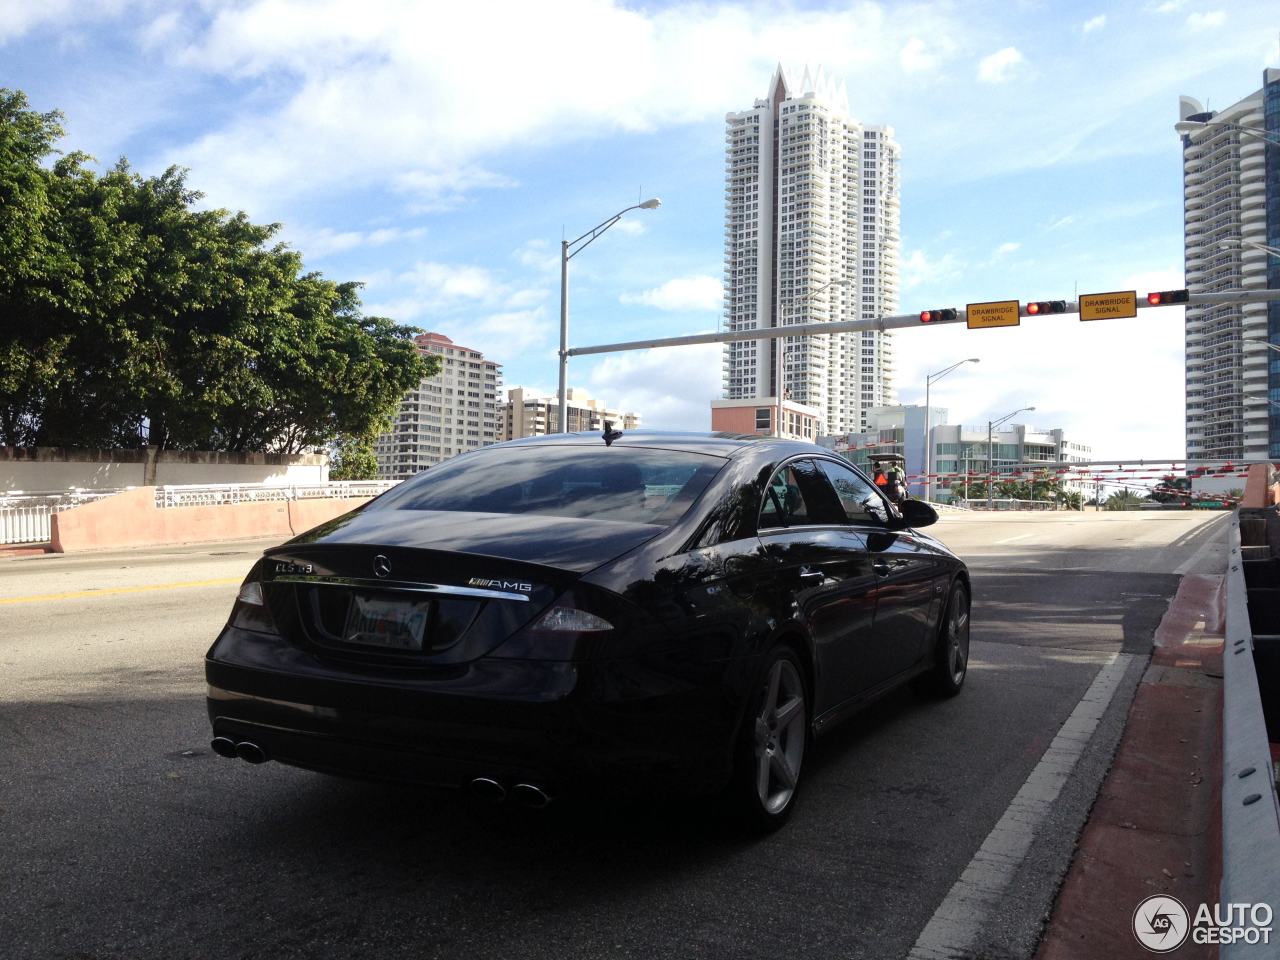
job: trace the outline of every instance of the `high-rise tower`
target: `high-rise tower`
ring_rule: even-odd
[[[1280,80],[1280,69],[1266,69],[1262,88],[1221,111],[1207,111],[1197,99],[1181,96],[1178,130],[1183,137],[1185,277],[1190,292],[1203,293],[1242,287],[1280,287],[1280,257],[1266,250],[1280,248],[1280,145]],[[1280,303],[1187,307],[1185,314],[1186,412],[1187,457],[1191,459],[1262,460],[1280,457],[1280,409],[1274,401],[1280,401],[1280,355],[1266,344],[1280,345]]]
[[[821,69],[805,70],[798,84],[779,66],[771,80],[769,94],[750,110],[726,115],[725,314],[727,330],[743,330],[812,322],[869,318],[892,313],[898,308],[899,210],[899,149],[890,126],[866,126],[849,117],[847,94]],[[886,332],[851,332],[828,336],[731,343],[725,347],[724,390],[727,399],[776,397],[779,345],[782,349],[784,396],[819,409],[822,432],[833,434],[864,430],[869,408],[894,403],[891,338]]]

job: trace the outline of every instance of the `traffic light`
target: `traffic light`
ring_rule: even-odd
[[[1164,305],[1188,302],[1188,292],[1186,289],[1178,290],[1154,292],[1148,293],[1147,298],[1148,304],[1153,306]]]
[[[1053,301],[1028,302],[1026,306],[1026,313],[1029,315],[1052,314],[1058,314],[1065,313],[1067,308],[1066,301],[1060,300]]]
[[[955,321],[957,317],[957,310],[954,308],[940,308],[942,309],[925,310],[920,313],[920,319],[922,323],[926,323],[944,321]]]

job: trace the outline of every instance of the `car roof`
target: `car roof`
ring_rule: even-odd
[[[830,454],[830,451],[809,442],[762,435],[742,434],[727,432],[664,431],[643,429],[623,430],[613,442],[613,447],[640,447],[681,450],[729,458],[748,452],[767,452],[776,458],[803,453]],[[498,445],[504,447],[540,445],[605,446],[602,433],[593,431],[545,435],[509,441]]]

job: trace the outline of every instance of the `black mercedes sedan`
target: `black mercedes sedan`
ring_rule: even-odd
[[[943,696],[959,693],[967,672],[970,587],[966,565],[920,528],[938,519],[932,507],[914,500],[894,506],[849,462],[810,443],[740,434],[629,433],[551,435],[490,446],[435,466],[351,512],[265,553],[242,584],[228,623],[207,654],[208,706],[216,753],[253,762],[272,760],[318,771],[464,788],[481,797],[533,806],[605,785],[639,791],[718,792],[752,826],[770,830],[791,814],[809,742],[867,702],[911,679]]]

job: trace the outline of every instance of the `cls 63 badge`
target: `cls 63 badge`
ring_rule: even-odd
[[[313,574],[313,564],[297,564],[290,562],[285,562],[279,561],[275,563],[275,573],[280,574]]]

